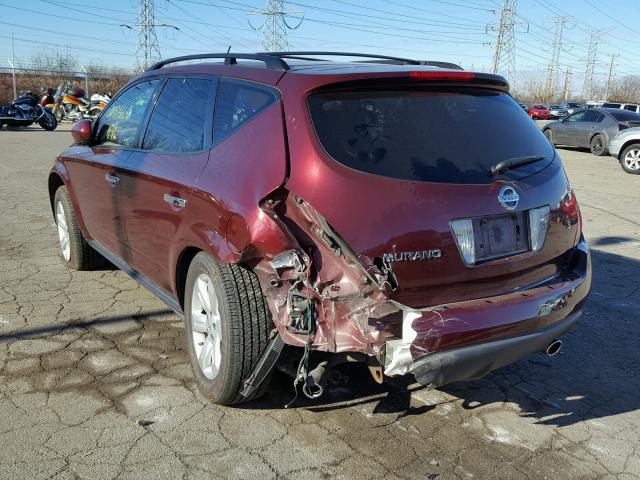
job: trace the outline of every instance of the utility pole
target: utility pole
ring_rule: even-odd
[[[14,35],[12,31],[11,35],[12,49],[12,59],[10,63],[11,64],[12,72],[13,97],[14,99],[17,98],[16,82],[15,69],[15,48]]]
[[[161,59],[161,55],[155,28],[160,27],[170,28],[180,30],[176,26],[165,23],[159,23],[155,21],[154,6],[154,0],[137,0],[139,8],[139,15],[136,23],[120,25],[133,30],[135,26],[138,30],[138,36],[136,54],[137,70],[144,70],[154,63]]]
[[[611,54],[611,61],[610,63],[608,77],[605,90],[604,97],[604,101],[607,101],[611,82],[614,64],[614,59],[620,54]]]
[[[554,40],[552,46],[552,54],[545,85],[545,94],[549,97],[549,101],[555,95],[557,87],[560,55],[562,47],[564,25],[571,20],[566,17],[559,16],[554,18],[555,28]]]
[[[572,73],[570,69],[571,68],[567,68],[565,74],[563,93],[563,97],[566,102],[569,99],[569,95],[571,80]]]
[[[597,50],[600,37],[602,30],[591,30],[589,37],[589,41],[586,61],[585,76],[583,86],[583,95],[586,100],[591,100],[594,94],[595,84],[595,68],[597,61]]]
[[[294,30],[298,28],[304,19],[302,17],[298,23],[294,28],[287,23],[286,16],[296,13],[302,13],[302,11],[285,8],[283,0],[267,0],[265,8],[257,10],[249,14],[250,15],[266,17],[260,27],[254,27],[249,20],[250,27],[254,30],[262,30],[263,34],[262,41],[262,47],[265,52],[280,52],[289,50],[287,34],[287,30]]]
[[[492,71],[494,74],[503,73],[512,85],[515,83],[515,33],[517,0],[504,0],[500,13],[498,26],[488,26],[487,29],[496,30],[496,37],[494,45],[494,50]]]

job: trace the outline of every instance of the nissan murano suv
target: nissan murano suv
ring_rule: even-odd
[[[500,76],[464,71],[457,65],[381,56],[317,52],[257,54],[209,54],[174,58],[154,65],[123,88],[96,121],[80,120],[72,131],[76,143],[58,157],[48,179],[49,192],[64,264],[81,271],[97,267],[106,259],[146,287],[184,319],[186,345],[197,386],[214,403],[231,404],[257,397],[264,389],[274,365],[283,352],[299,352],[294,375],[303,393],[312,398],[322,394],[323,372],[333,364],[349,361],[366,362],[375,380],[406,374],[432,388],[454,381],[475,379],[535,352],[556,353],[562,344],[557,338],[575,325],[590,288],[591,268],[577,201],[556,151],[509,93],[506,81]]]

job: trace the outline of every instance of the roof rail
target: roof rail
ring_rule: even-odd
[[[420,65],[421,61],[406,58],[372,54],[367,54],[347,52],[314,51],[296,51],[288,52],[268,52],[268,55],[283,58],[295,58],[307,60],[316,60],[309,58],[300,58],[311,55],[318,56],[322,55],[331,56],[345,56],[389,60],[401,64],[416,65]]]
[[[400,57],[382,55],[345,52],[311,51],[294,51],[292,52],[269,52],[268,55],[276,56],[281,58],[285,58],[315,61],[320,59],[307,57],[310,55],[319,56],[344,56],[357,57],[371,59],[380,59],[380,63],[431,66],[459,70],[463,70],[461,66],[449,62],[433,61],[417,60]],[[361,61],[366,63],[366,60]]]
[[[270,52],[250,54],[251,53],[213,53],[189,55],[171,58],[159,61],[147,69],[147,71],[156,70],[170,64],[185,61],[205,59],[224,59],[226,65],[236,65],[238,59],[254,60],[264,62],[266,68],[271,69],[284,70],[288,70],[289,66],[284,59],[292,59],[312,61],[323,61],[309,56],[337,56],[354,57],[370,59],[377,59],[379,63],[410,65],[422,65],[461,70],[463,68],[456,64],[447,62],[416,60],[399,57],[371,54],[344,52],[312,51],[295,51],[293,52]]]
[[[217,58],[224,59],[226,65],[232,65],[237,64],[237,59],[244,59],[262,61],[268,69],[288,70],[289,66],[283,59],[278,56],[267,53],[248,54],[246,53],[211,53],[209,54],[201,54],[189,55],[171,58],[159,61],[147,69],[147,71],[156,70],[161,68],[169,64],[185,61],[204,59],[215,59]]]

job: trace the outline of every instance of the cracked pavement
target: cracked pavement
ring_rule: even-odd
[[[36,129],[0,132],[0,419],[0,478],[5,479],[282,479],[457,479],[640,479],[640,219],[636,216],[640,197],[640,178],[624,173],[614,159],[566,149],[559,149],[582,208],[585,233],[592,246],[594,274],[593,291],[577,329],[564,336],[563,352],[552,359],[539,355],[494,372],[481,381],[455,384],[431,392],[404,379],[380,386],[372,381],[366,367],[344,366],[319,402],[300,401],[291,409],[282,408],[292,397],[291,380],[277,373],[265,398],[233,408],[211,405],[196,391],[184,349],[182,321],[153,296],[119,271],[76,272],[65,269],[58,257],[58,245],[47,194],[47,174],[55,155],[71,142],[68,124],[51,133]]]

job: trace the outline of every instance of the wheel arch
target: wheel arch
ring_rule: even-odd
[[[203,251],[202,249],[194,246],[186,246],[180,253],[177,259],[174,278],[176,295],[179,303],[184,311],[184,296],[186,285],[186,280],[189,267],[193,259],[199,252]]]
[[[619,159],[621,159],[623,152],[629,147],[635,144],[637,144],[640,148],[640,138],[636,138],[638,139],[633,139],[629,140],[622,145],[619,151]]]
[[[49,174],[48,181],[48,188],[50,203],[52,214],[54,213],[54,200],[56,191],[62,186],[66,185],[63,179],[57,172],[54,171]]]

